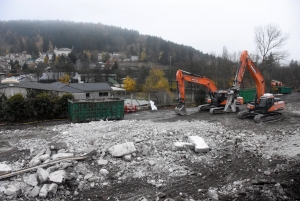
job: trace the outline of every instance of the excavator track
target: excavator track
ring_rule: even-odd
[[[259,114],[254,117],[254,122],[256,123],[269,122],[273,122],[278,121],[282,119],[282,113],[272,112],[274,113],[264,114]]]
[[[198,110],[199,112],[204,111],[210,110],[212,107],[215,107],[209,104],[203,104],[205,105],[200,105],[198,106]]]
[[[214,107],[216,108],[211,108],[209,111],[209,112],[211,115],[216,114],[223,114],[227,112],[224,111],[224,107]]]
[[[209,111],[210,114],[219,114],[230,113],[234,113],[239,112],[239,107],[236,107],[236,111],[235,112],[230,109],[227,110],[229,111],[224,111],[224,107],[214,107],[216,108],[211,108]]]

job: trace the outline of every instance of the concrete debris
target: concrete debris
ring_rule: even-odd
[[[74,154],[72,153],[57,153],[59,154],[52,155],[51,158],[53,160],[62,159],[60,158],[65,158],[74,157]]]
[[[0,163],[0,174],[7,172],[13,171],[12,170],[10,166],[6,164]]]
[[[109,174],[109,171],[105,169],[101,169],[100,172],[100,174],[105,176]]]
[[[60,170],[50,173],[49,178],[49,180],[56,183],[60,183],[64,182],[64,181],[66,177],[66,171],[64,170]]]
[[[189,149],[193,149],[195,148],[195,144],[194,143],[182,142],[174,142],[173,146],[173,150],[176,151]]]
[[[50,159],[50,155],[49,154],[45,154],[40,156],[39,155],[39,160],[41,160],[43,162],[49,159]]]
[[[116,145],[109,148],[108,150],[111,155],[115,157],[120,157],[136,152],[136,149],[133,142],[127,142],[125,143]]]
[[[50,184],[44,184],[40,190],[39,195],[40,198],[46,198],[48,193],[49,185]]]
[[[25,181],[26,183],[32,186],[37,186],[38,185],[37,174],[30,174],[26,180]]]
[[[33,188],[32,189],[29,193],[28,196],[31,197],[37,197],[39,194],[41,187],[37,186],[36,186]]]
[[[37,176],[40,183],[43,183],[47,181],[49,177],[49,172],[46,170],[42,168],[38,168],[37,171]]]
[[[189,142],[193,143],[195,146],[195,152],[200,153],[200,152],[204,153],[202,152],[207,152],[209,151],[209,147],[203,139],[202,137],[196,136],[188,136],[188,138]]]
[[[33,167],[38,165],[41,164],[41,161],[39,157],[40,156],[36,157],[32,158],[32,159],[29,163],[29,167]]]
[[[108,161],[106,160],[101,159],[97,160],[98,165],[103,166],[107,165],[108,163]]]
[[[4,194],[9,196],[12,195],[15,197],[19,196],[21,193],[21,189],[13,185],[9,185],[11,186],[7,186],[9,187],[5,189]]]
[[[54,183],[51,183],[48,189],[48,193],[51,195],[55,195],[56,193],[58,188],[58,184]]]

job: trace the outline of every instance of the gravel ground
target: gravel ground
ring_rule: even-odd
[[[96,151],[93,156],[83,161],[69,160],[44,168],[49,174],[62,169],[65,173],[62,182],[54,182],[50,179],[42,180],[36,170],[5,179],[0,180],[0,200],[137,200],[141,201],[154,200],[300,200],[299,186],[300,182],[299,156],[300,152],[300,92],[281,96],[286,104],[282,121],[255,125],[253,119],[238,119],[236,114],[211,115],[207,112],[199,113],[196,108],[187,108],[188,116],[177,116],[173,109],[166,108],[155,111],[140,111],[133,113],[125,114],[124,120],[116,121],[98,121],[86,123],[71,123],[66,120],[51,122],[36,123],[29,125],[3,125],[0,129],[0,165],[6,165],[14,171],[29,167],[33,160],[39,157],[47,155],[53,157],[58,154],[70,154],[77,156],[92,150]],[[191,149],[177,150],[173,142],[188,142],[188,136],[201,136],[211,149],[206,153],[198,153]],[[109,147],[126,143],[133,143],[135,151],[120,157],[115,157],[110,153]],[[29,179],[33,175],[38,178],[34,184]],[[57,186],[55,191],[48,187]],[[244,105],[240,109],[246,109]],[[41,164],[45,161],[40,159]]]

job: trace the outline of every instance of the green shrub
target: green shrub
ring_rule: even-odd
[[[71,94],[67,93],[67,94],[62,95],[59,99],[57,103],[58,107],[59,113],[61,116],[62,117],[67,117],[68,111],[68,100],[74,100],[74,96]]]
[[[16,95],[12,96],[8,99],[7,98],[5,109],[5,119],[8,121],[12,121],[21,122],[25,120],[26,118],[26,112],[25,101],[24,97],[20,94],[14,94]]]
[[[199,89],[196,94],[195,99],[195,100],[197,104],[198,105],[205,104],[206,92],[204,89]]]
[[[53,112],[54,104],[51,103],[51,101],[50,97],[48,93],[43,93],[41,94],[37,94],[35,99],[34,102],[34,106],[36,114],[37,119],[39,120],[44,119],[48,119],[52,117]]]

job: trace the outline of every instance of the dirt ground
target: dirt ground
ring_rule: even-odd
[[[133,113],[125,114],[124,120],[149,120],[155,122],[172,122],[189,121],[191,125],[196,120],[204,120],[210,123],[219,124],[225,127],[227,131],[234,131],[242,136],[248,135],[246,146],[238,146],[235,141],[233,146],[224,146],[216,147],[209,155],[209,159],[205,154],[193,153],[176,161],[176,165],[188,168],[188,175],[170,177],[163,173],[154,175],[154,181],[164,180],[165,185],[152,185],[148,177],[128,177],[124,182],[118,182],[114,175],[121,168],[117,165],[111,166],[108,181],[110,185],[83,191],[76,195],[70,197],[64,200],[137,200],[141,201],[152,200],[256,200],[300,200],[300,120],[300,93],[294,92],[291,94],[281,95],[280,98],[285,101],[286,107],[281,121],[259,124],[255,124],[253,119],[238,119],[236,114],[229,114],[211,115],[206,112],[199,113],[196,108],[187,108],[188,116],[178,116],[171,108],[162,108],[156,111],[140,111]],[[9,142],[28,138],[40,138],[49,139],[58,133],[44,132],[40,136],[40,131],[49,126],[61,124],[69,124],[68,120],[61,121],[40,123],[28,125],[1,125],[0,130],[0,161],[16,161],[22,157],[26,158],[30,150],[19,150],[10,146]],[[75,180],[68,180],[66,186],[71,191],[76,189],[77,185]],[[15,135],[5,135],[5,130],[15,130]],[[202,157],[205,161],[193,161],[190,157]],[[32,129],[31,133],[21,131],[26,129]],[[243,104],[240,109],[246,109]],[[270,140],[273,144],[268,144]],[[226,133],[218,133],[221,135]]]

